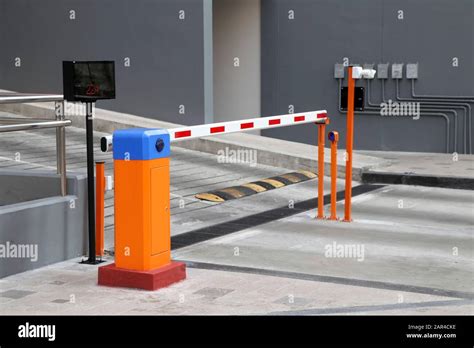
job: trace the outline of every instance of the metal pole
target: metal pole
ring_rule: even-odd
[[[325,135],[325,131],[326,123],[322,124],[318,124],[318,208],[317,219],[324,219],[324,168],[325,164],[324,157]]]
[[[60,158],[61,156],[59,143],[60,145],[60,133],[59,128],[61,127],[56,127],[56,152],[57,170],[57,174],[61,174]],[[61,121],[61,117],[62,119],[59,103],[55,102],[55,117],[57,121]]]
[[[60,176],[60,192],[61,196],[65,196],[67,193],[66,155],[65,132],[65,126],[61,126],[56,128],[56,141],[57,163],[57,172]],[[56,102],[55,105],[56,121],[64,121],[65,116],[63,112],[64,108],[63,102]]]
[[[329,134],[329,138],[331,142],[331,211],[330,220],[337,220],[337,213],[336,209],[337,197],[337,145],[339,137],[338,132],[334,131]]]
[[[94,163],[93,140],[93,103],[87,101],[86,106],[86,127],[87,149],[87,171],[88,193],[88,216],[89,238],[89,259],[84,263],[96,264],[95,229],[95,207],[94,172]]]
[[[353,78],[353,67],[349,65],[348,70],[348,92],[347,115],[346,156],[346,165],[345,188],[345,212],[344,221],[349,222],[351,221],[351,209],[352,187],[352,162],[353,142],[354,120],[354,104],[355,82]]]
[[[105,162],[101,161],[96,163],[96,255],[102,257],[104,250],[104,227],[105,191]]]

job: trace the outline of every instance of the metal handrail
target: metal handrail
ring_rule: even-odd
[[[19,117],[0,117],[0,124],[17,124],[22,123],[26,121],[29,121],[42,122],[46,120],[43,118],[39,118]]]
[[[63,95],[43,94],[33,94],[11,93],[7,93],[0,96],[0,104],[20,103],[41,102],[56,102],[64,100]]]
[[[57,168],[57,172],[60,176],[60,192],[63,197],[67,194],[66,157],[65,127],[69,126],[72,124],[71,120],[66,120],[63,113],[64,107],[60,108],[59,109],[56,104],[55,111],[61,110],[60,112],[56,112],[56,120],[47,120],[23,118],[15,119],[1,118],[0,121],[0,133],[27,130],[52,128],[56,128],[56,146]],[[63,103],[63,95],[15,94],[10,95],[0,95],[0,104],[37,102],[50,102]],[[32,122],[27,122],[27,120],[34,121]],[[10,124],[1,124],[2,122]]]
[[[0,125],[0,132],[5,132],[18,131],[36,129],[54,128],[59,127],[69,126],[72,124],[71,120],[65,120],[63,121],[51,121],[37,122],[25,123],[9,125]]]

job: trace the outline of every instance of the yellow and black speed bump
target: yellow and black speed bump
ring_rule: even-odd
[[[195,197],[199,199],[214,202],[222,202],[252,195],[258,193],[305,181],[315,178],[317,175],[310,171],[302,170],[297,172],[293,172],[245,184],[208,192],[196,194]]]

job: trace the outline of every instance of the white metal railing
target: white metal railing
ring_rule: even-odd
[[[41,102],[50,102],[63,101],[63,95],[47,94],[37,94],[15,93],[6,93],[4,94],[0,94],[0,104],[20,103]]]

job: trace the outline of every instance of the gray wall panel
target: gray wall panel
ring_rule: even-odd
[[[61,60],[88,60],[111,59],[116,61],[117,85],[117,100],[99,103],[99,107],[177,123],[198,124],[204,121],[203,4],[201,0],[64,0],[3,0],[2,27],[7,33],[1,43],[0,66],[3,76],[0,82],[0,88],[29,92],[62,92]],[[22,68],[15,68],[13,64],[15,56],[22,58]],[[185,20],[178,20],[178,10],[185,10]],[[70,20],[68,14],[71,9],[76,11],[76,20]],[[124,57],[131,58],[131,67],[124,67]],[[181,104],[185,106],[186,115],[180,115],[178,111]]]
[[[338,112],[338,93],[337,82],[333,77],[334,63],[342,63],[343,57],[348,57],[351,63],[368,63],[395,62],[402,63],[419,62],[419,79],[417,83],[417,92],[427,94],[474,95],[472,80],[474,74],[473,59],[473,0],[416,0],[363,0],[355,1],[333,0],[262,0],[262,112],[266,115],[287,113],[289,104],[295,105],[295,112],[316,109],[327,109],[331,118],[329,129],[338,129],[342,136],[341,147],[345,147],[345,129],[346,117]],[[445,152],[445,120],[434,117],[424,117],[417,121],[407,118],[383,117],[376,115],[356,115],[355,128],[355,147],[359,149]],[[317,144],[317,130],[311,125],[263,131],[263,135],[290,140]],[[380,82],[374,81],[373,102],[381,103]],[[387,98],[395,99],[393,79],[387,80]],[[408,96],[409,81],[402,81],[403,96]],[[459,67],[451,68],[451,57],[459,57]],[[404,21],[399,21],[396,15],[399,9],[404,10]],[[289,10],[295,11],[295,20],[288,20]],[[461,137],[456,150],[462,152]],[[454,133],[451,129],[451,150],[454,150],[452,140]],[[357,84],[364,87],[364,81]]]
[[[212,71],[207,67],[207,84],[204,83],[204,56],[208,56],[213,45],[204,45],[204,32],[211,33],[204,25],[203,0],[42,0],[0,0],[0,88],[24,91],[61,92],[61,59],[115,59],[117,63],[117,101],[99,103],[100,107],[183,124],[198,124],[204,122],[206,100],[208,121],[212,119],[212,97],[203,95],[212,88]],[[344,133],[346,118],[337,111],[337,82],[333,77],[333,65],[347,56],[352,63],[419,62],[418,93],[474,96],[474,32],[474,0],[468,0],[262,0],[261,25],[261,114],[266,115],[286,113],[290,104],[295,106],[295,111],[326,108],[331,116],[331,128]],[[367,149],[444,152],[445,148],[445,124],[442,118],[425,117],[418,121],[358,114],[356,121],[355,147],[361,149]],[[215,84],[214,100],[216,121],[244,117],[241,100],[246,100],[251,87],[239,92],[237,85],[222,86]],[[264,131],[263,135],[316,144],[316,129],[310,125]],[[463,150],[463,112],[459,109],[458,152]],[[373,101],[380,102],[380,82],[375,80]],[[387,97],[394,99],[394,83],[391,79],[387,83]],[[227,39],[219,36],[214,41],[214,50],[225,50],[227,46],[217,44]],[[226,91],[236,91],[235,98],[215,98]],[[186,9],[186,21],[178,21],[178,9]],[[71,22],[67,16],[70,9],[76,10],[77,19]],[[14,68],[14,57],[22,57],[22,68]],[[131,68],[123,67],[123,57],[131,57]],[[459,67],[451,68],[452,57],[459,57]],[[402,81],[403,96],[409,92],[407,81]],[[185,104],[187,114],[179,115],[178,106]],[[398,9],[404,10],[404,21],[397,20]],[[295,20],[288,20],[288,10],[295,10]],[[235,39],[226,51],[239,47]],[[453,140],[454,132],[452,128],[450,150],[454,151]],[[214,13],[213,22],[219,23],[218,13]],[[246,51],[229,54],[246,56]],[[219,111],[228,109],[226,116]],[[341,147],[345,146],[343,133]]]

